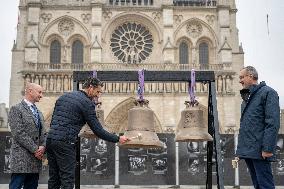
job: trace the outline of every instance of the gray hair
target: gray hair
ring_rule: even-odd
[[[258,73],[256,69],[252,66],[245,66],[247,67],[242,68],[246,70],[248,74],[252,75],[252,76],[254,80],[258,80]]]

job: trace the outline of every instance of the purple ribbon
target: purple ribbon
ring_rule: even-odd
[[[190,102],[193,104],[194,104],[196,100],[195,99],[194,89],[195,87],[195,72],[193,68],[191,71],[191,80],[190,84],[189,89]]]
[[[139,100],[145,100],[143,99],[144,91],[144,69],[138,71],[139,86],[138,90]]]
[[[97,78],[97,71],[95,69],[93,72],[93,76],[92,74],[93,78]]]

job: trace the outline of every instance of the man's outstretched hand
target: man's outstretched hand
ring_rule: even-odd
[[[119,141],[120,144],[125,144],[123,143],[127,142],[131,140],[125,136],[120,136]]]

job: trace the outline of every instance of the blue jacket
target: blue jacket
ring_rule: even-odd
[[[241,158],[262,159],[262,151],[268,152],[272,152],[274,155],[266,160],[271,161],[275,161],[275,152],[277,140],[277,136],[280,125],[280,115],[279,98],[277,92],[270,87],[266,86],[265,82],[261,82],[260,84],[251,86],[248,91],[249,93],[248,98],[242,102],[241,109],[240,127],[238,139],[238,144],[237,148],[236,155]]]
[[[98,137],[111,142],[119,142],[119,137],[104,130],[102,126],[98,120],[95,111],[95,106],[94,104],[84,91],[74,91],[65,94],[58,98],[55,105],[54,111],[52,117],[50,128],[47,138],[48,139],[58,140],[62,141],[71,142],[71,143],[75,142],[82,127],[84,126],[87,122],[91,129]]]

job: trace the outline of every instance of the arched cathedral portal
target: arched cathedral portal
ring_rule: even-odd
[[[106,127],[110,130],[109,131],[117,133],[122,133],[126,131],[127,130],[128,122],[128,110],[129,110],[135,106],[134,104],[135,98],[131,97],[132,98],[129,98],[120,103],[114,108],[112,110],[106,118],[105,123]],[[164,132],[163,131],[161,124],[154,112],[154,120],[155,120],[154,124],[155,132],[160,133]]]

